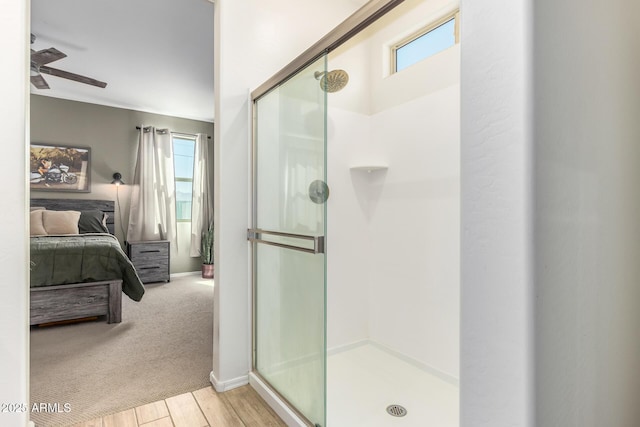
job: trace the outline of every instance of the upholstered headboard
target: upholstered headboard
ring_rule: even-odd
[[[107,223],[107,227],[112,235],[115,229],[114,223],[114,219],[115,202],[111,200],[99,200],[77,199],[56,199],[32,198],[29,204],[33,207],[43,207],[49,210],[73,210],[77,211],[90,210],[100,210],[108,214]]]

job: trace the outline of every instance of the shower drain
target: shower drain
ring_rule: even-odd
[[[386,409],[387,413],[393,416],[398,417],[402,417],[406,415],[407,411],[403,406],[395,404],[391,404],[393,405],[389,405]]]

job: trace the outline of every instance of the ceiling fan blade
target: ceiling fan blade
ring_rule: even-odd
[[[30,79],[31,82],[36,88],[41,89],[49,89],[50,87],[42,76],[42,75],[38,74],[38,75],[31,76]]]
[[[103,88],[107,87],[107,83],[99,81],[95,79],[80,75],[46,66],[41,66],[39,70],[42,73],[68,79],[71,80]]]
[[[31,61],[32,61],[39,65],[47,64],[49,63],[66,57],[67,55],[60,51],[52,47],[50,48],[38,51],[31,54]]]

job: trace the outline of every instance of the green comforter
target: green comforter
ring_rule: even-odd
[[[134,301],[140,301],[145,291],[133,265],[121,248],[119,242],[115,236],[108,234],[83,234],[79,235],[51,236],[37,236],[31,237],[31,287],[35,287],[119,279],[123,279],[122,288],[124,293]]]

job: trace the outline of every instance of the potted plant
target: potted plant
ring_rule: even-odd
[[[214,260],[213,256],[214,236],[214,228],[212,223],[207,230],[202,233],[201,246],[202,274],[202,278],[214,278],[214,266],[213,264]]]

